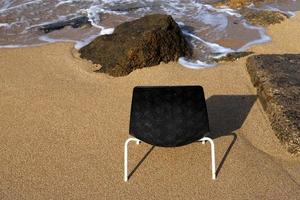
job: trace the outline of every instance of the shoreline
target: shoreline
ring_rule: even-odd
[[[196,70],[185,68],[176,63],[162,64],[154,67],[139,69],[124,77],[115,78],[107,75],[91,72],[97,67],[89,62],[78,58],[76,51],[71,43],[56,43],[36,47],[9,49],[0,49],[0,111],[0,179],[0,197],[7,199],[51,199],[63,198],[70,199],[96,199],[100,197],[112,199],[128,199],[134,197],[138,199],[191,199],[195,198],[214,199],[297,199],[300,194],[299,188],[300,180],[300,158],[291,156],[281,145],[272,130],[268,119],[260,103],[256,98],[256,91],[251,82],[245,66],[246,57],[236,61],[223,63],[216,67]],[[216,182],[211,180],[209,164],[210,160],[209,145],[193,144],[177,148],[155,148],[135,172],[127,184],[123,183],[123,145],[128,136],[129,112],[133,87],[137,85],[203,85],[206,97],[210,122],[213,132],[219,135],[215,139],[218,174]],[[300,53],[300,47],[294,44],[300,41],[300,18],[299,11],[295,17],[267,28],[267,32],[272,36],[272,41],[249,49],[257,54],[266,53]],[[151,146],[144,144],[138,146],[130,145],[129,169],[132,170],[148,151]]]
[[[190,41],[195,47],[195,60],[190,60],[182,57],[179,61],[183,66],[191,68],[200,68],[211,67],[218,64],[214,62],[214,60],[228,53],[239,52],[246,51],[249,47],[270,41],[270,37],[266,34],[264,25],[258,24],[254,21],[252,25],[247,17],[235,19],[234,17],[241,17],[242,15],[239,10],[228,7],[213,7],[212,5],[198,2],[197,6],[203,7],[206,11],[224,14],[223,18],[225,19],[227,26],[221,31],[216,31],[214,26],[218,27],[222,25],[209,20],[213,15],[204,13],[204,18],[208,18],[208,24],[212,23],[210,32],[207,36],[206,32],[199,34],[189,30],[188,26],[184,21],[189,19],[185,19],[177,18],[177,23],[181,25],[183,31],[187,38],[191,38]],[[26,42],[19,38],[19,33],[14,34],[18,38],[13,38],[13,34],[4,34],[2,39],[4,39],[0,48],[25,48],[36,47],[53,43],[64,42],[70,42],[74,43],[75,48],[78,49],[86,45],[96,37],[107,33],[111,33],[114,28],[104,28],[107,27],[115,27],[119,24],[112,19],[105,19],[110,17],[104,17],[104,26],[97,24],[96,10],[92,9],[93,6],[85,10],[87,16],[81,13],[81,14],[78,18],[88,18],[88,23],[82,22],[82,28],[79,24],[76,30],[68,25],[73,23],[75,18],[57,20],[36,24],[28,27],[28,31],[33,28],[44,30],[44,27],[52,27],[41,36],[41,32],[36,32],[32,29],[32,38],[27,35]],[[276,9],[276,7],[264,8],[263,5],[260,9],[254,7],[244,8],[256,12],[276,12],[281,13],[282,17],[285,16],[287,21],[289,16],[292,16],[291,11]],[[197,27],[205,26],[206,22],[200,20]],[[10,23],[6,23],[2,26],[7,28],[7,33],[9,33]],[[7,40],[8,42],[10,37],[14,44],[5,45]],[[223,37],[219,38],[218,32],[222,32]],[[262,19],[268,23],[274,23],[267,20],[267,19]],[[30,34],[27,30],[27,27],[23,32]],[[124,19],[130,16],[124,15]],[[235,34],[237,30],[240,34]],[[61,5],[59,2],[57,6]],[[9,37],[5,39],[6,35]],[[83,37],[81,40],[79,36]],[[19,40],[19,43],[15,42]]]

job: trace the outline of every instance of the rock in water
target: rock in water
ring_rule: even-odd
[[[84,16],[81,16],[73,18],[67,20],[63,20],[42,25],[39,28],[39,30],[44,31],[42,32],[47,33],[64,28],[66,26],[71,26],[73,28],[78,28],[86,24],[90,24],[89,19],[88,17]]]
[[[280,23],[285,20],[288,16],[278,11],[274,11],[258,10],[246,8],[245,9],[241,9],[240,12],[244,17],[247,21],[254,25],[265,26],[265,27],[272,24]]]
[[[102,66],[99,71],[114,76],[123,76],[127,75],[135,69],[157,65],[161,62],[177,61],[180,56],[191,56],[192,50],[188,43],[185,39],[179,27],[170,15],[155,14],[153,15],[149,15],[133,21],[124,23],[116,27],[114,33],[109,35],[103,35],[98,37],[88,45],[80,49],[81,57],[90,60],[94,63]]]
[[[243,8],[248,6],[252,4],[256,4],[255,5],[263,2],[270,1],[276,1],[274,0],[220,0],[215,3],[215,5],[220,6],[224,6],[224,5],[228,6],[232,8]]]
[[[273,54],[269,55],[258,55],[252,56],[247,59],[247,69],[251,77],[252,82],[257,89],[258,96],[269,117],[272,126],[278,138],[285,144],[286,144],[289,152],[299,155],[300,151],[300,54],[290,54],[276,55]]]
[[[226,62],[239,60],[237,59],[248,56],[254,53],[255,52],[231,52],[233,53],[229,53],[224,56],[223,56],[219,58],[214,58],[212,59],[216,62],[221,62],[225,61]]]

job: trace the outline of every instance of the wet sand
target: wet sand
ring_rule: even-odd
[[[106,75],[93,73],[94,66],[89,62],[79,59],[71,43],[57,43],[39,47],[16,49],[0,49],[0,199],[290,199],[300,199],[300,158],[292,156],[282,147],[272,131],[268,119],[255,95],[256,91],[245,68],[245,58],[232,63],[227,63],[215,68],[196,70],[184,68],[175,63],[164,64],[154,67],[135,71],[126,77],[113,78]],[[202,85],[205,90],[211,127],[216,147],[216,157],[218,172],[216,181],[211,180],[209,144],[196,143],[178,148],[154,148],[144,143],[138,146],[132,143],[129,148],[129,169],[133,170],[149,150],[151,151],[130,178],[128,183],[123,183],[123,145],[128,136],[128,127],[132,90],[135,85],[189,85],[191,84]],[[258,53],[299,53],[300,27],[300,13],[295,17],[279,25],[269,26],[268,31],[274,40],[269,43],[250,49]]]

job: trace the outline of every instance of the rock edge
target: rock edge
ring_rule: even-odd
[[[246,66],[251,78],[252,83],[257,89],[258,97],[271,122],[271,125],[280,141],[285,145],[290,153],[300,155],[300,54],[285,54],[281,55],[275,54],[267,54],[265,55],[258,55],[250,56],[247,60]]]

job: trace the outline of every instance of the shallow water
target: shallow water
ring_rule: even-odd
[[[93,39],[99,35],[113,32],[113,28],[122,22],[135,19],[147,14],[158,13],[163,13],[171,15],[181,27],[184,33],[194,46],[194,60],[187,60],[181,57],[180,61],[184,66],[195,68],[212,66],[216,65],[208,60],[212,57],[216,57],[221,56],[229,52],[239,51],[243,51],[255,44],[269,41],[271,38],[267,36],[263,28],[252,26],[246,22],[237,10],[233,10],[225,7],[218,9],[210,5],[215,0],[174,0],[164,1],[144,0],[140,1],[126,0],[47,0],[2,0],[0,3],[0,47],[21,47],[59,41],[72,41],[76,42],[75,47],[79,48],[87,44]],[[41,25],[65,19],[70,19],[79,16],[88,16],[92,26],[84,26],[76,29],[69,27],[46,34],[37,28]],[[293,15],[293,11],[300,10],[300,2],[293,0],[281,0],[270,3],[261,5],[258,9],[279,10],[291,16]]]

